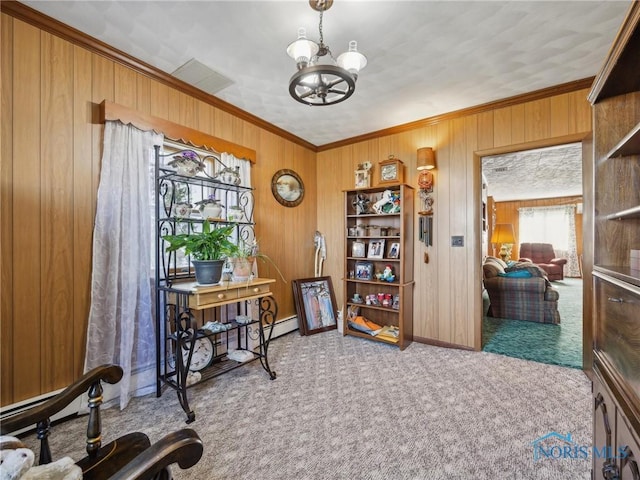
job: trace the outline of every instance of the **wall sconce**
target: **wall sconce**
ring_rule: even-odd
[[[512,245],[515,243],[515,238],[513,226],[512,224],[496,224],[493,231],[491,239],[491,244],[502,244],[501,249],[499,254],[503,261],[507,262],[510,258]]]
[[[426,247],[433,245],[433,197],[430,195],[433,191],[433,175],[430,170],[436,168],[435,153],[431,147],[424,147],[417,150],[417,169],[419,173],[418,177],[419,195],[423,203],[423,209],[418,212],[419,216],[419,240],[425,243]]]
[[[434,181],[432,172],[430,171],[436,167],[435,154],[431,147],[425,147],[417,149],[417,169],[419,172],[418,181],[419,191],[419,195],[423,202],[423,210],[418,213],[422,215],[432,215],[433,198],[429,195],[433,192],[433,185]]]

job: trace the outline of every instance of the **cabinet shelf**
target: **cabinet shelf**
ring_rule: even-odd
[[[350,306],[359,307],[363,309],[379,310],[382,311],[395,313],[399,313],[399,310],[394,308],[374,305],[368,305],[365,303],[363,303],[347,302],[347,306]]]
[[[628,267],[605,265],[594,265],[594,272],[600,272],[604,274],[618,279],[624,282],[640,287],[640,270],[633,270]]]
[[[624,210],[607,215],[606,218],[608,220],[619,220],[636,218],[640,218],[640,205],[635,207]]]
[[[194,185],[240,192],[246,192],[254,190],[254,188],[237,185],[227,184],[213,178],[199,175],[193,176],[186,176],[178,174],[175,170],[159,167],[159,172],[158,181],[171,181],[179,183]]]
[[[627,156],[640,154],[640,122],[607,154],[607,158],[611,158],[619,156]]]
[[[385,343],[391,345],[398,346],[399,340],[392,340],[385,338],[378,337],[362,332],[352,329],[347,326],[344,331],[350,335],[370,340],[373,340],[381,343]]]
[[[368,219],[375,218],[394,217],[398,217],[402,214],[400,213],[382,213],[378,214],[376,213],[373,213],[369,214],[349,214],[348,213],[347,218],[351,218]]]

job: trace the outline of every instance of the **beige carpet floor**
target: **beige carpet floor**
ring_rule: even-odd
[[[581,370],[537,363],[495,354],[441,348],[413,343],[405,350],[331,332],[305,337],[293,333],[272,341],[269,360],[279,377],[271,382],[257,361],[188,390],[197,421],[189,425],[201,435],[205,449],[203,458],[192,470],[173,469],[177,479],[249,479],[254,480],[301,479],[548,479],[569,480],[590,478],[591,459],[548,459],[533,461],[533,441],[549,432],[570,433],[576,443],[591,446],[591,409],[590,382]],[[105,442],[129,431],[144,431],[154,440],[171,431],[185,427],[185,416],[172,389],[159,398],[150,396],[134,399],[124,411],[113,408],[105,410],[103,417]],[[77,459],[82,455],[86,421],[76,418],[57,427],[51,442],[55,457],[68,454]]]

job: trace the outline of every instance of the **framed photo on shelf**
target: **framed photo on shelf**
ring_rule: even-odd
[[[391,242],[387,256],[387,257],[391,259],[396,259],[400,258],[400,243],[398,242]]]
[[[356,262],[355,269],[355,278],[359,280],[365,280],[369,281],[373,279],[373,264],[370,262],[358,261],[360,262]]]
[[[369,241],[368,254],[367,258],[378,259],[382,259],[384,256],[385,239],[373,239]]]
[[[293,285],[296,308],[299,322],[304,331],[303,335],[309,335],[338,328],[337,327],[337,312],[335,296],[331,281],[331,277],[317,277],[311,278],[294,280]]]
[[[352,257],[358,258],[362,258],[366,257],[366,246],[364,242],[359,240],[355,240],[352,244]]]

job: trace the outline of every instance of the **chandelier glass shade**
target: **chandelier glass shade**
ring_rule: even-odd
[[[355,92],[355,86],[359,71],[367,65],[367,58],[357,50],[357,41],[349,41],[349,50],[343,53],[334,59],[329,46],[324,44],[322,26],[323,14],[332,4],[333,0],[308,0],[313,9],[320,12],[319,30],[320,34],[320,43],[318,44],[306,38],[306,30],[302,28],[298,29],[298,38],[287,47],[287,54],[296,62],[297,70],[289,80],[289,92],[294,99],[304,104],[315,106],[336,104],[349,98]]]

